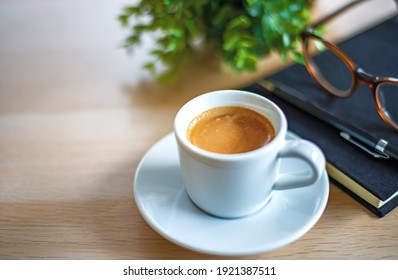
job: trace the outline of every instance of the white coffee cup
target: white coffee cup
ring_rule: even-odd
[[[222,90],[207,93],[199,96],[186,103],[177,113],[174,123],[174,131],[177,142],[181,171],[187,194],[196,205],[207,213],[224,218],[238,218],[254,213],[266,205],[274,191],[283,191],[289,188],[303,187],[311,185],[320,178],[325,168],[325,159],[321,150],[313,144],[304,140],[286,140],[287,126],[286,118],[280,108],[269,100],[259,95],[248,92],[235,90]],[[222,154],[207,151],[193,145],[187,138],[187,130],[190,123],[196,116],[209,109],[221,106],[240,106],[256,111],[270,120],[275,130],[275,137],[271,142],[255,150],[243,153],[233,154]],[[280,159],[289,157],[302,159],[308,164],[312,172],[308,174],[301,174],[304,172],[279,173]]]

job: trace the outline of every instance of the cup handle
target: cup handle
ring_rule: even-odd
[[[276,182],[274,186],[274,190],[282,190],[306,186],[311,185],[320,179],[324,171],[326,163],[325,158],[321,150],[316,146],[310,142],[305,140],[286,140],[284,146],[280,151],[278,155],[279,158],[298,158],[303,160],[310,166],[311,170],[311,174],[289,173],[279,173],[277,176]]]

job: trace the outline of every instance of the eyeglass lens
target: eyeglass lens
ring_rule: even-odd
[[[389,83],[382,83],[377,86],[376,91],[376,97],[380,103],[382,107],[382,112],[388,119],[394,123],[394,125],[398,127],[398,110],[397,106],[398,102],[398,86],[397,84]]]
[[[313,73],[315,79],[328,91],[333,94],[343,97],[348,95],[354,83],[354,78],[352,72],[347,64],[335,53],[329,49],[327,45],[320,40],[314,37],[309,37],[307,43],[307,50],[311,53],[318,53],[310,58],[310,62],[315,70]]]

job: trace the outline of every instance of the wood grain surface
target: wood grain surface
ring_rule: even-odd
[[[157,85],[141,67],[146,60],[152,43],[150,38],[131,55],[119,47],[125,34],[116,21],[117,14],[128,1],[82,0],[57,1],[39,0],[0,0],[0,251],[0,259],[225,259],[225,257],[200,254],[180,247],[163,238],[147,225],[135,205],[132,191],[135,171],[143,155],[155,142],[171,131],[175,113],[189,99],[206,91],[225,88],[238,88],[278,69],[282,66],[275,56],[265,59],[256,73],[236,75],[220,71],[215,58],[205,53],[194,65],[185,69],[178,83],[171,85]],[[324,213],[316,225],[300,239],[285,247],[269,253],[245,257],[245,259],[398,259],[398,210],[381,219],[377,218],[357,202],[332,184],[329,200]],[[337,39],[362,29],[371,17],[351,16],[348,22],[329,30]],[[315,16],[323,14],[346,1],[319,1],[313,11]],[[373,1],[373,8],[368,8],[368,14],[372,14],[380,1]]]

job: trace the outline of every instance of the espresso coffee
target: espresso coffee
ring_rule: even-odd
[[[224,106],[222,107],[216,107],[201,113],[192,120],[187,130],[187,139],[194,145],[207,151],[225,154],[234,154],[248,152],[259,148],[270,142],[275,136],[275,129],[269,120],[264,116],[251,109],[238,106]]]

